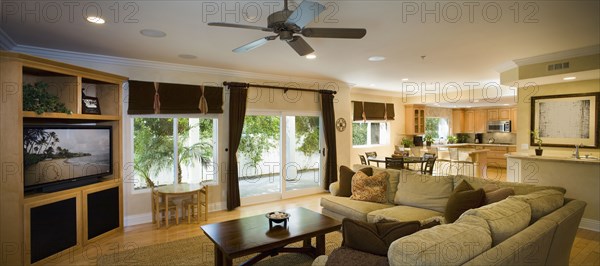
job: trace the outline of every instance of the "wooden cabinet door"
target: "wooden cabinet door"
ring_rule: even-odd
[[[474,123],[475,127],[475,133],[482,133],[487,132],[487,111],[485,110],[476,110],[474,116],[475,116],[474,120],[476,121]]]
[[[517,108],[511,108],[510,111],[511,128],[511,132],[516,133],[517,131]]]
[[[499,120],[499,118],[498,109],[488,109],[487,112],[487,117],[489,121],[492,121]]]
[[[405,134],[408,135],[413,135],[415,134],[414,111],[414,106],[410,105],[405,105]]]
[[[420,108],[416,109],[415,110],[415,133],[418,134],[424,134],[425,132],[425,120],[424,109]]]
[[[452,133],[454,134],[459,133],[463,133],[464,131],[464,110],[458,109],[454,109],[452,112]]]
[[[474,117],[475,119],[474,112],[475,111],[466,111],[464,117],[464,132],[469,133],[475,133],[475,122]]]
[[[498,109],[498,120],[510,120],[511,118],[511,109]]]

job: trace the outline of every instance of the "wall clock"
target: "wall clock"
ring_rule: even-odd
[[[346,126],[346,120],[343,118],[338,118],[336,121],[336,128],[339,132],[343,132],[345,130]]]

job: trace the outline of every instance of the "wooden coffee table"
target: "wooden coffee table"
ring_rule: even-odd
[[[287,228],[276,226],[269,230],[269,221],[264,214],[255,216],[201,226],[202,230],[213,241],[215,248],[215,265],[233,265],[231,259],[255,253],[260,253],[242,265],[253,264],[268,256],[276,255],[281,252],[289,252],[304,253],[314,257],[325,254],[325,234],[341,229],[341,222],[313,211],[303,208],[293,208],[295,209],[282,210],[290,214]],[[298,248],[286,247],[286,245],[303,240],[303,246]],[[312,237],[316,237],[316,248],[311,245]]]

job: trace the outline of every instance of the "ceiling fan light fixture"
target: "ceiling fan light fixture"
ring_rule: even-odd
[[[162,31],[153,29],[144,29],[139,32],[143,35],[143,36],[157,38],[161,38],[166,36],[166,33]]]
[[[88,22],[96,24],[104,24],[105,22],[105,20],[100,17],[90,16],[89,15],[86,19]]]
[[[375,62],[384,61],[386,58],[383,56],[370,56],[368,59],[368,61]]]
[[[317,58],[317,56],[313,53],[314,54],[309,54],[304,57],[307,59],[312,60]]]

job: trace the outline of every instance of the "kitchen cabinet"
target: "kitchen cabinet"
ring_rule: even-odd
[[[507,120],[511,120],[511,109],[507,108],[495,108],[493,109],[487,109],[487,121]]]
[[[470,111],[465,111],[464,120],[464,132],[467,133],[475,133],[475,112],[472,110],[468,110]]]
[[[453,134],[466,132],[465,131],[464,126],[464,121],[465,111],[462,109],[453,109],[452,112],[452,132]]]
[[[515,107],[516,108],[511,108],[510,111],[511,128],[511,132],[514,133],[518,132],[517,131],[517,108]]]
[[[488,158],[487,156],[488,161],[487,166],[489,167],[502,168],[506,168],[507,166],[507,160],[505,156],[505,154],[510,152],[514,152],[516,151],[516,147],[512,146],[488,146],[490,147],[485,147],[490,150],[488,153]]]
[[[499,120],[498,117],[498,109],[488,109],[487,111],[487,115],[488,121],[492,121]]]
[[[425,116],[424,112],[426,107],[422,105],[405,105],[405,134],[410,135],[416,135],[425,133]]]
[[[474,133],[482,133],[487,132],[487,110],[483,109],[476,109],[474,112]]]
[[[498,109],[498,120],[510,120],[511,118],[511,109],[506,108],[504,109]]]

